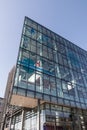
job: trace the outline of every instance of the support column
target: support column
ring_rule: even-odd
[[[77,118],[78,122],[79,130],[81,130],[81,124],[79,114],[78,112]]]
[[[55,119],[55,130],[57,129],[56,126],[56,116]]]
[[[9,126],[9,130],[11,129],[11,128],[12,116],[10,117]]]
[[[24,114],[25,112],[23,108],[22,112],[21,123],[21,129],[19,130],[23,130],[24,122]]]
[[[37,129],[40,130],[40,99],[38,99],[37,102],[37,108],[38,106],[37,111]]]
[[[12,109],[10,117],[9,126],[9,130],[11,130],[11,125],[12,121],[13,111],[14,106],[12,106]]]

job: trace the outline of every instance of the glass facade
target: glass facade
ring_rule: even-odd
[[[84,50],[75,45],[69,41],[60,36],[46,28],[32,20],[26,17],[25,17],[23,29],[22,33],[17,62],[16,69],[14,84],[13,89],[13,94],[21,95],[23,96],[35,98],[44,100],[52,103],[56,103],[84,109],[87,109],[87,52]]]
[[[75,108],[71,108],[63,106],[61,106],[53,104],[43,103],[45,104],[40,105],[40,130],[87,130],[87,111]],[[38,114],[37,107],[34,108],[30,111],[25,110],[24,114],[23,125],[23,130],[38,130]],[[12,117],[11,130],[19,130],[21,129],[22,119],[21,113],[17,114]]]

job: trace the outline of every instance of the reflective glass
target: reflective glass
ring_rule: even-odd
[[[71,104],[71,106],[75,106],[85,108],[87,105],[87,52],[80,48],[75,45],[69,41],[56,34],[42,26],[38,24],[32,20],[25,18],[24,26],[23,27],[23,31],[21,39],[21,42],[18,55],[16,70],[14,83],[14,87],[13,92],[16,93],[23,94],[29,96],[29,89],[30,91],[30,97],[40,98],[40,94],[41,95],[41,99],[47,100],[46,99],[54,103],[58,101],[61,104],[65,103],[67,105]],[[52,96],[52,98],[49,97]],[[35,93],[32,92],[34,91]],[[56,99],[59,98],[58,100]]]

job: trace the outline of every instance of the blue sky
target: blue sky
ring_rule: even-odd
[[[21,35],[24,18],[24,16],[27,16],[50,29],[62,36],[71,41],[82,48],[86,50],[87,50],[87,0],[1,0],[0,3],[0,97],[3,97],[7,81],[8,74],[10,70],[16,63],[17,56],[18,52]]]

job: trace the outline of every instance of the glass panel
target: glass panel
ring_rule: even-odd
[[[41,43],[42,43],[43,39],[42,38],[42,33],[39,33],[38,31],[37,36],[37,41]]]
[[[51,95],[57,96],[56,95],[56,91],[55,78],[54,77],[50,77],[50,85]]]
[[[31,47],[31,52],[37,53],[36,52],[36,41],[32,40],[31,41],[31,45],[30,43]]]
[[[35,90],[35,71],[33,69],[29,69],[28,76],[28,89],[33,90]]]
[[[36,74],[36,80],[35,78],[36,82],[36,91],[41,92],[43,92],[43,77],[42,73],[38,72]]]
[[[29,90],[29,92],[27,89],[27,96],[30,97],[34,98],[34,92],[33,92]]]
[[[48,58],[47,47],[48,46],[43,46],[42,52],[42,56],[46,58]]]
[[[47,36],[43,34],[42,37],[43,40],[42,41],[44,45],[47,45],[48,41],[49,40]]]
[[[17,88],[14,87],[13,90],[13,94],[17,94]]]
[[[18,86],[18,82],[19,72],[19,66],[17,66],[15,77],[14,86]]]
[[[58,98],[58,103],[60,104],[64,104],[63,99],[62,98]]]
[[[42,56],[42,44],[41,44],[37,42],[37,54],[41,56]]]
[[[27,26],[32,26],[32,20],[27,18],[25,20],[25,24],[29,25]]]
[[[38,25],[38,31],[41,32],[42,32],[42,26]]]
[[[28,67],[29,65],[29,52],[24,50],[22,50],[21,52],[20,50],[18,61],[18,63],[24,66],[24,67]]]
[[[56,79],[57,92],[58,97],[63,97],[63,94],[61,81],[60,79]]]
[[[49,61],[49,74],[53,76],[55,75],[55,67],[53,62]]]
[[[44,74],[43,79],[43,85],[44,93],[50,94],[50,85],[49,80],[49,76],[48,76]]]
[[[53,56],[52,49],[48,48],[48,52],[49,60],[52,60],[53,62]]]
[[[50,96],[48,95],[44,95],[44,100],[50,101]]]
[[[42,65],[44,73],[49,74],[49,64],[47,59],[43,58],[41,59],[42,61]]]
[[[35,29],[28,26],[25,26],[24,29],[24,33],[25,35],[33,38],[36,39],[36,30]]]
[[[52,96],[51,99],[52,102],[57,103],[57,98]]]
[[[21,47],[26,48],[24,49],[30,50],[30,38],[26,37],[27,36],[22,36],[21,45]]]
[[[57,78],[61,78],[60,70],[59,65],[60,64],[55,64],[55,75]]]
[[[36,98],[42,99],[42,94],[40,93],[36,93]]]
[[[18,88],[17,93],[19,95],[25,96],[26,92],[24,89]]]
[[[23,88],[25,88],[26,90],[27,86],[27,74],[25,70],[24,70],[24,68],[23,68],[21,67],[19,71],[18,83],[18,87]],[[26,68],[25,69],[28,69]]]

